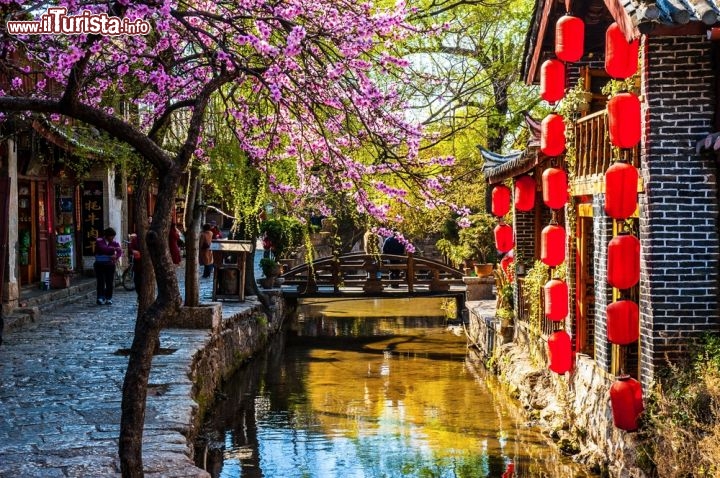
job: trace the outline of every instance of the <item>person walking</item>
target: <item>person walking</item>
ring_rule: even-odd
[[[202,278],[207,278],[211,276],[214,268],[212,251],[209,249],[213,239],[212,225],[206,223],[202,227],[199,239],[199,261],[203,268]]]
[[[102,236],[97,238],[95,244],[95,256],[94,271],[96,276],[97,286],[97,305],[112,305],[112,300],[114,285],[115,270],[118,259],[122,256],[122,249],[119,243],[115,239],[116,233],[113,228],[109,227],[102,231]]]
[[[382,249],[383,254],[398,255],[405,255],[405,247],[394,234],[385,239]],[[400,277],[400,270],[391,268],[389,276],[390,280],[398,280]],[[393,264],[399,264],[404,261],[397,259],[392,259],[387,262]],[[393,288],[398,288],[400,285],[394,282],[389,285]]]

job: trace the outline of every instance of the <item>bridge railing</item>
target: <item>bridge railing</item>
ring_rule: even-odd
[[[298,286],[298,291],[316,292],[319,287],[331,287],[337,292],[340,288],[358,287],[367,292],[379,292],[387,286],[392,288],[407,287],[408,292],[414,292],[418,287],[432,291],[446,291],[453,285],[464,285],[462,281],[463,273],[443,263],[410,255],[394,255],[386,254],[372,255],[361,253],[350,253],[341,256],[321,258],[310,264],[306,263],[291,269],[281,276],[284,286]]]

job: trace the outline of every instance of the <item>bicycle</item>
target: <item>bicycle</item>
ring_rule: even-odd
[[[135,290],[134,273],[134,258],[132,254],[127,254],[128,260],[128,265],[121,273],[121,269],[116,267],[115,272],[115,287],[122,285],[125,290],[130,291]],[[127,253],[128,249],[129,241],[125,240],[123,242]]]
[[[132,291],[135,290],[135,286],[134,275],[135,274],[134,267],[134,259],[132,255],[129,255],[129,262],[127,267],[122,274],[121,279],[123,288],[128,291]]]

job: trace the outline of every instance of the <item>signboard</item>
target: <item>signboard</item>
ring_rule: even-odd
[[[210,248],[211,251],[244,252],[252,252],[252,242],[248,241],[230,240],[222,240],[218,241],[212,241]]]
[[[83,256],[94,256],[95,252],[95,240],[104,228],[103,223],[104,212],[103,207],[103,183],[100,181],[84,181],[81,203],[82,250]]]

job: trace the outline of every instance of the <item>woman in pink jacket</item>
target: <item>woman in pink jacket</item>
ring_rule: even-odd
[[[94,267],[97,283],[97,305],[112,305],[112,298],[114,286],[115,269],[117,261],[122,255],[122,248],[118,242],[114,240],[116,233],[114,229],[109,227],[104,230],[101,237],[97,238],[95,244],[95,260]]]

